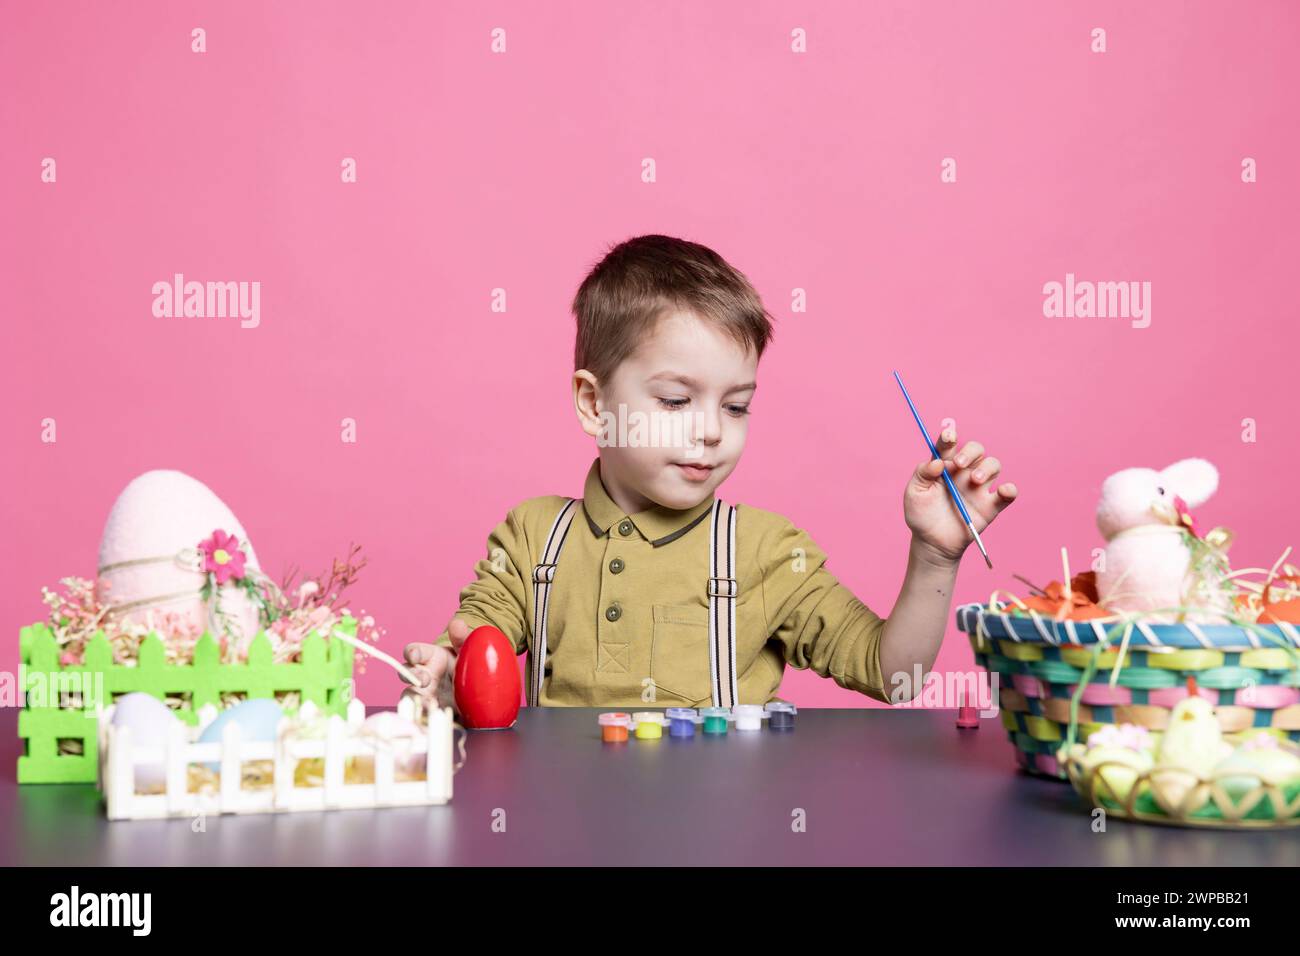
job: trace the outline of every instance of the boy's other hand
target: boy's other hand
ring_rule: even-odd
[[[934,441],[940,458],[927,460],[916,468],[907,485],[904,498],[905,520],[917,542],[934,553],[938,560],[958,562],[972,539],[943,482],[942,475],[946,469],[964,501],[976,530],[981,532],[1016,498],[1018,491],[1014,483],[1006,482],[995,486],[991,481],[1000,473],[1001,463],[997,458],[986,455],[984,446],[976,441],[967,441],[959,450],[956,429],[949,427]]]
[[[404,658],[410,669],[422,682],[404,691],[402,696],[417,696],[423,701],[441,707],[455,707],[454,696],[454,675],[458,651],[468,637],[471,629],[463,619],[455,618],[449,624],[447,629],[452,648],[430,643],[409,643],[404,650]]]

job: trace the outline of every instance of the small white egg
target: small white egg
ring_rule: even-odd
[[[122,696],[114,702],[114,710],[111,723],[116,727],[123,727],[129,730],[132,748],[148,747],[161,749],[165,748],[170,728],[178,719],[165,704],[151,695],[143,692],[134,692]],[[165,765],[160,761],[136,766],[135,785],[137,790],[147,790],[163,786],[165,782]]]

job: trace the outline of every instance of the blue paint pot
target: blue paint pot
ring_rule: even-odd
[[[669,721],[669,732],[671,737],[693,737],[696,731],[697,713],[693,708],[685,708],[678,707],[666,709],[666,715]]]

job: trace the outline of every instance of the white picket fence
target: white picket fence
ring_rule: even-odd
[[[134,746],[130,728],[112,725],[113,707],[104,710],[99,721],[99,786],[106,802],[108,819],[121,820],[232,813],[237,814],[334,810],[442,804],[452,798],[453,715],[451,708],[428,708],[426,733],[411,739],[403,751],[359,733],[365,714],[360,700],[350,703],[348,719],[328,717],[324,739],[296,738],[283,724],[275,742],[241,741],[239,725],[232,721],[225,725],[220,743],[198,743],[189,739],[195,731],[178,720],[170,727],[164,748]],[[220,782],[216,793],[189,792],[188,765],[219,763]],[[273,786],[256,789],[242,789],[242,762],[272,760],[274,773]],[[324,758],[323,786],[295,786],[294,772],[299,760]],[[161,766],[166,776],[164,793],[136,793],[136,768]],[[374,758],[374,783],[356,783],[345,780],[345,761],[360,756]],[[396,760],[423,765],[425,780],[395,780]]]

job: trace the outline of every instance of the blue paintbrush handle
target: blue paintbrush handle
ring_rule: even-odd
[[[965,522],[973,525],[973,522],[964,505],[963,501],[956,488],[950,476],[945,468],[943,475],[944,480],[951,495],[955,503]]]
[[[938,451],[921,419],[919,413],[897,371],[893,371],[894,377],[899,385],[916,422],[931,453],[933,458],[940,459]],[[968,525],[973,523],[955,486],[945,466],[942,475],[947,488],[962,517]]]

